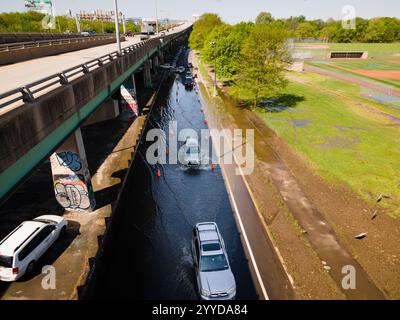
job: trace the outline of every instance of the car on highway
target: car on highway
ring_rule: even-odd
[[[180,67],[176,68],[176,72],[181,73],[183,73],[185,70],[186,69],[182,66],[178,66]]]
[[[169,70],[170,69],[174,67],[168,63],[165,64],[163,64],[159,66],[160,68]]]
[[[186,75],[184,84],[186,89],[190,89],[193,88],[194,84],[193,80],[191,76],[187,76]]]
[[[31,220],[23,222],[6,236],[0,243],[0,281],[16,281],[24,275],[31,273],[34,269],[37,262],[50,247],[61,235],[65,233],[67,225],[67,221],[62,217],[54,215],[43,215]]]
[[[142,34],[141,33],[140,38],[141,41],[149,39],[151,37],[147,34]]]
[[[208,300],[230,300],[235,298],[236,294],[236,284],[235,279],[230,267],[225,245],[216,223],[212,222],[197,223],[193,229],[192,236],[192,251],[198,288],[201,299]]]
[[[184,164],[190,168],[196,168],[200,166],[201,162],[201,153],[199,148],[197,139],[191,138],[187,138],[185,142],[185,149],[184,160]]]

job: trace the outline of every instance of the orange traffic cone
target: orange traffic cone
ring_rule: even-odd
[[[161,173],[160,169],[157,169],[156,174],[157,177],[159,178],[161,175]]]

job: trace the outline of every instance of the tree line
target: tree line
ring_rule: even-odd
[[[30,11],[22,13],[17,12],[9,13],[0,13],[0,32],[62,32],[60,33],[69,32],[78,32],[75,19],[67,16],[57,16],[55,20],[56,22],[55,28],[49,29],[43,29],[42,21],[45,15],[34,11]],[[92,30],[98,33],[115,33],[115,26],[114,22],[90,21],[80,21],[81,30]],[[130,21],[126,22],[126,32],[140,32],[140,26]],[[122,24],[120,24],[120,29],[122,32]]]
[[[370,19],[366,19],[359,17],[355,18],[354,29],[348,28],[343,28],[342,21],[336,21],[332,18],[325,21],[321,19],[313,20],[308,20],[302,15],[285,19],[276,19],[268,12],[261,12],[256,19],[256,23],[263,23],[270,24],[287,29],[291,37],[298,38],[311,38],[328,40],[330,42],[337,42],[341,43],[358,42],[375,43],[400,41],[400,19],[393,17],[379,17]]]
[[[276,19],[269,12],[261,12],[254,22],[243,22],[233,25],[224,23],[218,15],[209,13],[203,14],[195,23],[189,39],[190,46],[201,53],[201,57],[205,63],[213,66],[215,61],[218,78],[230,84],[229,91],[231,95],[255,107],[261,99],[273,96],[288,84],[284,75],[286,68],[291,64],[291,57],[288,46],[286,44],[289,38],[323,39],[333,42],[392,42],[400,39],[400,20],[395,18],[356,19],[356,29],[347,29],[342,27],[342,22],[330,20],[326,21],[319,20],[307,21],[304,16]]]

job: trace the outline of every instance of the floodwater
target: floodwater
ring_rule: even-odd
[[[121,200],[117,219],[112,227],[112,237],[103,261],[103,271],[96,281],[95,298],[112,299],[199,299],[191,250],[191,231],[196,222],[215,221],[218,225],[225,242],[231,267],[237,283],[237,299],[258,299],[233,213],[219,166],[212,170],[208,165],[196,170],[188,170],[179,164],[149,165],[146,160],[146,149],[152,143],[142,143],[135,158],[129,183]],[[169,81],[167,87],[160,91],[150,122],[152,127],[166,129],[170,120],[177,120],[178,130],[189,128],[197,131],[206,128],[198,97],[195,90],[186,90],[183,83],[184,79],[180,77],[175,80]],[[184,52],[180,58],[182,63],[187,62]],[[160,169],[160,177],[155,173]]]

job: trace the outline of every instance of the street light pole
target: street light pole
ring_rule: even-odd
[[[158,35],[159,31],[158,18],[158,7],[157,0],[155,0],[155,6],[156,22],[156,32]]]
[[[118,20],[119,16],[117,0],[114,0],[115,15],[115,22],[116,40],[118,49],[118,53],[121,54],[121,47],[119,31],[119,22]]]
[[[213,96],[216,97],[217,95],[217,83],[216,72],[217,74],[216,65],[216,42],[215,40],[211,42],[211,43],[214,48],[214,81],[213,92]]]

